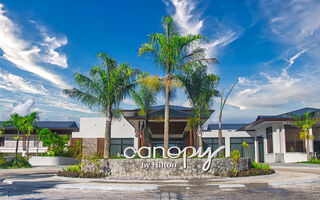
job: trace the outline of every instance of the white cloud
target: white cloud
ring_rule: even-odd
[[[31,113],[31,109],[34,104],[35,103],[33,99],[28,99],[26,102],[22,103],[20,103],[14,107],[10,113],[11,114],[16,114],[14,113],[21,115],[19,116],[24,116],[29,114]]]
[[[308,53],[313,53],[318,55],[320,50],[320,42],[319,38],[320,34],[320,0],[290,0],[285,3],[281,3],[276,0],[260,0],[262,8],[266,15],[270,28],[275,35],[277,39],[284,44],[293,46],[299,49],[308,49]]]
[[[201,31],[203,24],[203,20],[201,20],[197,17],[196,17],[191,13],[194,11],[195,7],[195,3],[191,1],[187,0],[171,0],[171,3],[174,5],[175,9],[175,13],[173,16],[173,18],[178,26],[181,32],[181,34],[185,35],[190,34],[199,34]]]
[[[227,104],[240,108],[241,110],[258,109],[262,110],[285,107],[291,104],[296,106],[304,104],[311,104],[316,101],[320,98],[320,88],[317,87],[320,83],[318,79],[319,74],[316,73],[306,78],[304,73],[293,75],[288,74],[287,70],[284,68],[280,74],[273,75],[265,73],[261,73],[259,77],[246,78],[242,78],[233,94],[231,96]]]
[[[288,64],[289,62],[288,67],[289,67],[294,64],[295,60],[299,58],[301,55],[307,51],[307,49],[304,49],[300,51],[296,54],[288,59]]]
[[[64,68],[67,67],[65,55],[60,55],[55,49],[62,46],[66,44],[66,40],[58,40],[54,37],[45,37],[41,45],[37,45],[33,44],[29,41],[24,40],[21,33],[20,28],[5,15],[5,11],[2,4],[0,2],[0,50],[1,48],[4,54],[0,57],[9,61],[15,65],[19,68],[37,75],[44,79],[48,80],[55,85],[60,88],[70,88],[70,86],[59,76],[48,71],[39,65],[38,62],[48,63],[60,66]]]
[[[3,89],[10,91],[17,92],[22,92],[34,94],[40,94],[44,95],[47,94],[47,90],[42,86],[36,87],[30,82],[19,76],[3,71],[0,68],[0,88]]]
[[[204,19],[200,19],[201,12],[196,14],[195,15],[196,8],[196,4],[191,0],[170,0],[175,9],[173,16],[173,20],[174,19],[182,35],[193,34],[199,34],[203,31]],[[218,50],[226,46],[238,38],[237,33],[221,24],[214,24],[219,29],[215,35],[209,37],[210,41],[209,43],[202,44],[203,48],[207,49],[206,54],[207,57],[217,57],[218,53]],[[209,66],[209,72],[213,73],[215,70],[213,66]],[[166,7],[170,6],[168,2],[166,2]]]

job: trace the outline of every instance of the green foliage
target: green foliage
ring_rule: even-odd
[[[28,161],[28,157],[21,157],[19,154],[18,156],[11,160],[1,165],[0,164],[0,168],[8,169],[21,168],[29,168],[33,167],[31,165]]]
[[[240,153],[238,150],[233,150],[231,153],[231,157],[234,163],[237,164],[239,163]]]
[[[54,132],[47,128],[43,129],[39,132],[39,138],[43,143],[43,145],[48,147],[48,152],[45,154],[43,155],[52,156],[66,156],[66,149],[67,144],[69,141],[69,136],[65,135],[58,135]]]
[[[4,153],[0,153],[0,169],[1,167],[1,166],[5,164],[6,162],[6,160],[4,158],[5,154]]]
[[[262,169],[267,170],[271,169],[269,165],[267,164],[253,162],[251,164],[251,168]]]
[[[320,164],[320,159],[313,158],[308,161],[299,162],[299,163],[308,164]]]
[[[121,102],[135,87],[137,83],[137,79],[140,72],[139,70],[133,69],[124,63],[119,65],[115,60],[108,55],[103,53],[99,53],[98,56],[102,61],[101,66],[97,65],[92,67],[89,72],[89,76],[84,75],[79,73],[75,73],[74,76],[75,82],[78,84],[79,88],[68,89],[64,89],[63,92],[71,98],[76,99],[86,105],[91,109],[95,109],[105,114],[110,122],[106,125],[111,126],[112,119],[120,116],[119,107]],[[105,136],[111,138],[111,133],[107,127]],[[105,139],[105,145],[110,148],[110,140]],[[109,156],[109,149],[107,149],[106,156]]]
[[[301,140],[314,139],[314,136],[310,134],[309,133],[309,129],[313,127],[313,125],[317,123],[319,121],[318,116],[314,115],[313,116],[308,112],[306,112],[302,117],[296,116],[298,115],[293,116],[295,119],[295,121],[293,121],[293,124],[297,126],[297,127],[301,129],[300,136],[300,138]]]
[[[251,176],[266,175],[275,173],[276,172],[272,169],[264,169],[256,168],[252,168],[249,170],[243,171],[239,171],[235,169],[232,170],[227,173],[227,176],[232,177],[244,177]]]
[[[80,173],[81,172],[82,164],[80,163],[76,165],[67,166],[67,167],[62,169],[64,173],[65,172],[79,172]]]
[[[82,153],[83,148],[80,141],[77,141],[75,146],[67,146],[67,150],[65,154],[68,157],[72,157],[78,160],[81,160],[83,156]]]

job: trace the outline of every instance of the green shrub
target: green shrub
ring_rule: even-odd
[[[67,149],[67,145],[69,141],[69,136],[65,135],[58,135],[54,132],[47,128],[43,129],[39,132],[39,137],[40,141],[42,141],[44,146],[48,147],[48,152],[45,154],[42,155],[49,156],[66,156]]]
[[[231,157],[234,163],[237,164],[239,163],[240,153],[238,150],[233,150],[231,153]]]
[[[272,169],[267,169],[253,168],[249,169],[251,170],[242,171],[238,172],[240,171],[234,169],[228,172],[227,175],[227,176],[232,177],[242,177],[251,176],[266,175],[275,173],[276,172]]]
[[[28,157],[21,157],[19,154],[18,156],[11,160],[1,165],[1,168],[9,168],[7,169],[16,168],[30,168],[32,167],[30,163],[28,161]]]
[[[269,165],[267,164],[253,162],[251,165],[251,168],[262,169],[268,170],[271,169]]]
[[[309,161],[298,162],[300,163],[309,164],[320,164],[320,159],[312,158],[314,159],[310,159]]]
[[[1,153],[0,156],[0,169],[1,167],[1,166],[5,164],[6,162],[6,160],[4,158],[5,154]]]
[[[76,165],[71,165],[67,167],[62,169],[64,173],[65,172],[79,172],[80,173],[81,172],[82,164],[83,163],[80,163]]]

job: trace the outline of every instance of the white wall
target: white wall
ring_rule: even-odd
[[[73,132],[72,134],[72,138],[104,138],[105,136],[105,126],[106,118],[104,117],[89,117],[85,118],[80,118],[80,128],[79,132]],[[135,137],[135,130],[133,126],[125,119],[123,118],[119,118],[121,119],[112,120],[111,129],[111,138],[134,138],[134,142],[135,148],[137,145],[137,137]]]

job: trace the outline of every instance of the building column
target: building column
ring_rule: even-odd
[[[313,139],[309,139],[309,149],[310,153],[313,153],[314,151],[314,140]],[[309,130],[309,135],[313,135],[313,131],[311,127]]]
[[[257,137],[254,137],[254,142],[255,156],[255,162],[260,162],[259,158],[259,154],[260,152],[259,151]]]

